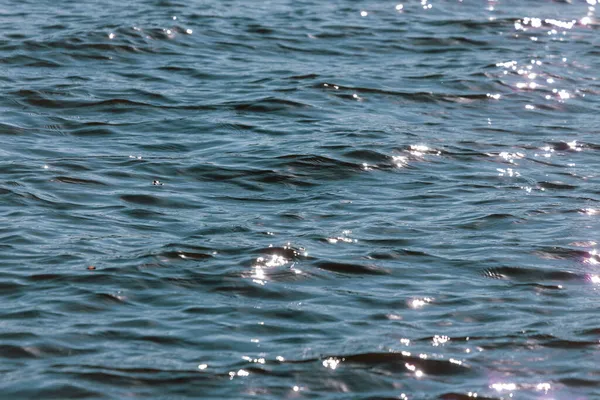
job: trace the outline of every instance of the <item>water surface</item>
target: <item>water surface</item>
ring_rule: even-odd
[[[371,1],[113,1],[97,2],[27,0],[0,6],[0,141],[0,301],[0,398],[121,398],[493,399],[590,399],[600,397],[598,298],[599,294],[600,162],[600,39],[594,1]]]

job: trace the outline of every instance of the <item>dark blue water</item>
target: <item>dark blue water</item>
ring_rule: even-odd
[[[235,399],[600,399],[600,253],[595,252],[600,235],[600,37],[594,0],[550,1],[329,1],[70,1],[27,0],[0,3],[0,397],[8,399],[185,399],[190,398]]]

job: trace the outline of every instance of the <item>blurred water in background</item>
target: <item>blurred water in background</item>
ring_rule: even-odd
[[[28,0],[0,4],[0,255],[0,398],[109,398],[510,399],[590,399],[600,397],[600,325],[597,310],[599,292],[600,164],[600,39],[595,0],[549,1],[343,1],[109,1],[97,2]]]

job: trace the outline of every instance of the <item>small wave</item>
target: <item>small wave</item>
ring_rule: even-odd
[[[387,275],[389,272],[384,269],[371,265],[367,265],[347,263],[342,263],[326,261],[321,261],[314,264],[317,268],[332,272],[343,274],[358,275]]]
[[[209,259],[214,257],[209,254],[203,253],[184,251],[172,251],[170,252],[165,252],[158,255],[160,257],[165,257],[169,259],[173,259],[192,260],[196,261],[199,260],[204,260]]]
[[[225,103],[237,111],[265,113],[287,111],[299,109],[313,108],[309,104],[283,99],[272,97],[264,98],[249,102],[245,102]]]
[[[582,281],[586,281],[586,276],[585,275],[567,271],[556,271],[545,269],[521,267],[507,267],[499,267],[489,268],[483,271],[483,275],[490,278],[501,279],[509,279],[519,281],[559,281],[563,282],[579,280]]]
[[[78,178],[63,176],[58,176],[53,179],[53,180],[57,182],[69,184],[91,185],[95,185],[106,186],[106,184],[100,181],[89,179]]]
[[[472,369],[464,363],[456,363],[446,360],[429,359],[411,355],[405,352],[371,352],[345,355],[330,355],[324,356],[318,359],[306,359],[300,361],[288,360],[282,362],[295,364],[304,363],[312,363],[316,361],[321,361],[324,365],[335,370],[339,364],[345,365],[347,364],[354,365],[366,365],[372,367],[378,367],[393,372],[410,372],[418,370],[427,375],[441,376],[464,375],[472,374]]]

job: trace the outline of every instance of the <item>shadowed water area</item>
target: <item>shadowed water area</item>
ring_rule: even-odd
[[[188,398],[233,399],[600,399],[600,255],[597,251],[600,225],[600,39],[595,0],[405,1],[192,1],[166,0],[97,2],[27,0],[0,4],[0,377],[0,398],[13,399],[184,399]]]

